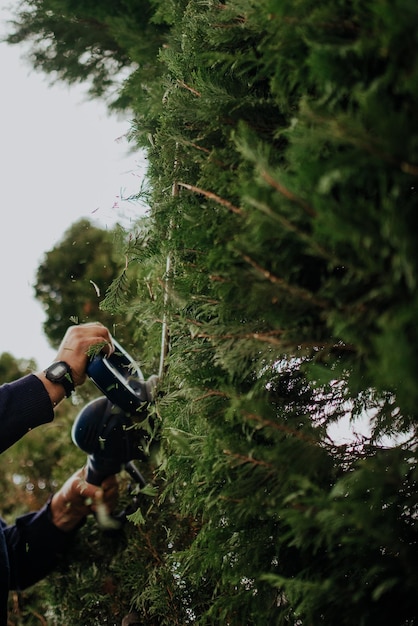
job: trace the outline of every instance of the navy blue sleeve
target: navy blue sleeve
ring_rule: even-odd
[[[10,589],[23,589],[43,578],[53,569],[72,544],[76,530],[68,533],[60,530],[52,522],[48,503],[38,511],[21,516],[16,520],[15,524],[5,527],[3,521],[1,525],[4,531],[3,560],[5,556],[4,549],[5,547],[9,558],[3,563],[2,572],[6,572],[9,565],[10,571]],[[36,427],[53,420],[54,416],[53,408],[49,395],[41,381],[37,376],[31,374],[14,382],[3,384],[0,388],[0,452],[6,450],[29,431]]]
[[[48,503],[35,513],[30,513],[19,517],[14,525],[7,526],[4,531],[9,558],[10,572],[10,589],[20,590],[28,587],[42,579],[52,571],[68,551],[72,544],[77,530],[69,532],[63,532],[52,523]]]
[[[31,374],[11,383],[6,383],[0,386],[0,452],[3,452],[32,429],[42,424],[53,421],[54,415],[53,407],[49,396],[44,386],[37,376]]]

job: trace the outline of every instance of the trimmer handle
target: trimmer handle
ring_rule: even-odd
[[[87,460],[86,471],[86,481],[90,484],[100,486],[107,477],[120,472],[123,464],[117,462],[112,464],[105,465],[101,461],[99,464],[93,455],[89,455]]]
[[[114,404],[128,414],[134,415],[153,399],[153,393],[159,377],[153,375],[146,381],[137,363],[122,347],[117,341],[113,340],[115,351],[109,357],[101,352],[90,361],[87,367],[87,374],[102,393]]]
[[[79,448],[88,454],[86,482],[99,486],[107,476],[118,473],[130,461],[134,459],[146,460],[147,456],[144,450],[148,436],[145,430],[136,428],[132,421],[131,417],[116,407],[105,397],[100,397],[87,404],[80,412],[73,425],[72,432],[72,439]]]

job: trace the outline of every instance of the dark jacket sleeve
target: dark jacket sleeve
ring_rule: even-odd
[[[42,424],[53,421],[54,413],[50,398],[44,386],[37,376],[31,374],[11,383],[6,383],[0,386],[0,452],[3,452],[32,429]]]
[[[9,563],[4,564],[3,570],[10,568],[10,589],[23,589],[43,578],[52,570],[71,545],[76,531],[68,533],[60,530],[52,523],[48,502],[41,510],[18,517],[14,525],[3,527]],[[41,381],[34,375],[28,375],[14,382],[3,384],[0,388],[0,452],[6,450],[29,431],[42,424],[53,421],[54,415],[53,407],[49,395]]]
[[[43,578],[53,570],[63,556],[67,553],[73,542],[77,529],[71,532],[63,532],[52,523],[49,508],[49,501],[45,506],[35,513],[30,513],[19,517],[14,525],[7,526],[4,531],[9,558],[10,570],[10,589],[20,590],[30,586]]]

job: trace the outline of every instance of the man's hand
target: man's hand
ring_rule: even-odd
[[[57,353],[55,361],[64,361],[70,366],[73,380],[74,386],[78,386],[84,383],[86,376],[86,369],[90,358],[89,351],[96,346],[100,352],[100,347],[108,356],[114,352],[114,348],[111,335],[108,329],[100,323],[87,323],[69,327],[64,336]],[[53,383],[48,380],[43,372],[39,372],[35,374],[43,383],[50,397],[54,408],[65,396],[64,386]]]
[[[113,511],[117,503],[118,497],[118,483],[116,477],[113,475],[105,479],[100,487],[87,483],[85,479],[86,470],[83,467],[72,475],[52,498],[50,507],[52,519],[55,526],[66,532],[73,530],[87,515],[105,510],[108,515]]]
[[[86,323],[88,324],[76,325],[68,328],[61,343],[55,361],[65,361],[71,367],[73,380],[75,386],[81,385],[85,381],[86,375],[86,369],[89,359],[89,351],[93,346],[102,347],[103,351],[108,354],[113,353],[114,349],[111,336],[107,328],[99,323]]]

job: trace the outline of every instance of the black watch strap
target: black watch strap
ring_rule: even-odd
[[[67,398],[70,397],[73,392],[74,392],[75,388],[72,378],[70,374],[68,374],[62,379],[61,384],[63,385],[65,392]]]
[[[53,383],[62,385],[65,391],[66,397],[70,397],[75,388],[72,376],[72,372],[70,366],[66,362],[62,361],[57,361],[48,367],[44,372],[45,375],[48,380]]]

